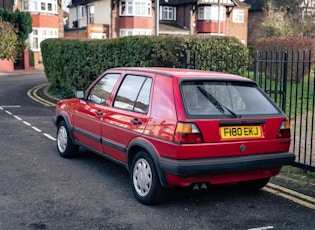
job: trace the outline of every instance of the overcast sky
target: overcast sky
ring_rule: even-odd
[[[71,3],[71,0],[62,0],[63,6],[63,10],[69,12],[69,8],[66,7],[70,4],[68,3]]]

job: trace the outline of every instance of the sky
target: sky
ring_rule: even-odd
[[[69,12],[69,8],[66,7],[70,4],[68,3],[71,3],[71,0],[62,0],[63,8],[63,10]]]

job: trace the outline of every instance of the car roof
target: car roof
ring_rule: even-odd
[[[202,78],[210,78],[222,80],[231,80],[248,81],[252,82],[253,81],[249,79],[238,75],[236,75],[225,73],[217,72],[191,69],[177,68],[154,67],[153,67],[119,67],[111,69],[110,68],[111,71],[116,70],[132,71],[143,72],[147,72],[162,75],[169,77],[188,78],[190,79],[195,77]]]

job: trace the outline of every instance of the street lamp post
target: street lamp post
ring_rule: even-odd
[[[158,36],[159,34],[159,0],[155,0],[155,35]]]

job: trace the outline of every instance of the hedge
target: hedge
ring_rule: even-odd
[[[202,36],[196,35],[182,36],[178,35],[176,36],[131,36],[113,39],[101,40],[86,40],[64,39],[60,38],[44,40],[41,44],[42,57],[46,75],[53,88],[73,93],[77,90],[82,90],[87,88],[96,77],[109,68],[127,66],[141,67],[150,66],[176,67],[181,68],[183,64],[184,50],[193,50],[202,57],[206,58],[211,51],[216,50],[212,55],[223,56],[228,56],[232,53],[240,52],[244,53],[247,49],[240,41],[235,38],[218,36]],[[205,63],[199,63],[202,69],[208,69]],[[248,55],[243,55],[239,58],[247,59]],[[236,70],[244,67],[237,66]]]
[[[283,71],[282,67],[277,66],[279,62],[276,61],[280,58],[284,64],[284,52],[286,52],[288,56],[288,60],[287,79],[292,80],[298,83],[306,76],[308,75],[310,70],[303,62],[308,63],[314,62],[314,58],[315,44],[313,39],[308,37],[300,37],[291,36],[287,37],[276,37],[264,38],[258,41],[257,45],[256,50],[260,52],[260,60],[268,60],[270,64],[262,65],[261,68],[266,72],[271,73],[267,77],[274,80],[282,81],[283,79],[276,76],[282,76],[281,72]]]

